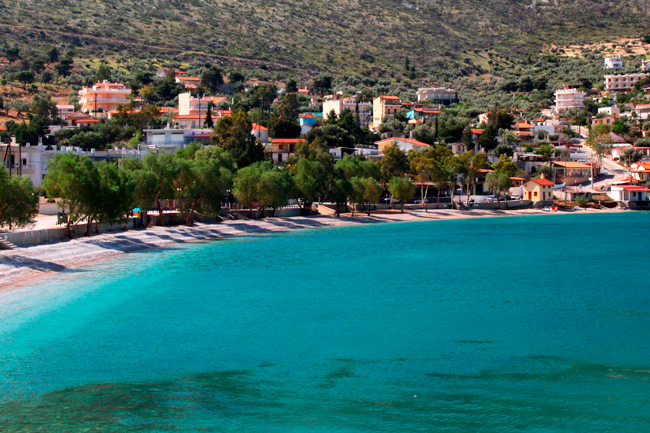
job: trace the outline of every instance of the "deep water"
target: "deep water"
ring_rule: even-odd
[[[650,432],[650,313],[648,235],[650,215],[643,213],[560,215],[368,225],[276,234],[194,244],[127,255],[33,281],[32,285],[0,293],[0,432],[141,432],[487,432]]]

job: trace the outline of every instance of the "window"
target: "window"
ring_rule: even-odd
[[[283,148],[283,144],[279,144],[279,150],[283,150],[284,146]]]
[[[533,196],[536,197],[538,196],[538,192],[536,191],[534,191]]]

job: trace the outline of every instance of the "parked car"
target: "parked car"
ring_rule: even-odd
[[[417,199],[413,200],[413,203],[416,204],[422,204],[422,199]],[[424,203],[427,204],[428,204],[428,199],[424,199]]]
[[[510,198],[510,200],[521,200],[521,197],[520,196],[515,194],[516,195],[512,195]]]

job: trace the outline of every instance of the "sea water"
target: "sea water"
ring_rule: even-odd
[[[39,279],[29,286],[0,293],[0,432],[177,432],[650,432],[650,296],[647,279],[650,260],[647,237],[650,216],[642,213],[561,215],[364,225],[265,235],[188,245],[131,254]]]

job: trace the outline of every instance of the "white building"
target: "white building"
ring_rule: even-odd
[[[604,59],[604,66],[606,69],[610,69],[619,70],[623,68],[623,63],[621,57],[609,57]]]
[[[36,146],[17,146],[14,140],[11,145],[5,144],[0,144],[0,151],[3,155],[7,151],[7,147],[10,147],[7,161],[3,167],[13,175],[21,174],[29,177],[35,187],[42,186],[43,180],[48,173],[47,163],[57,154],[67,153],[71,153],[88,156],[95,161],[106,160],[115,161],[122,157],[143,157],[143,152],[131,149],[114,149],[103,151],[97,151],[93,149],[86,151],[76,147],[68,147],[62,146],[58,148],[54,146],[47,146],[40,144]]]
[[[339,117],[343,111],[347,109],[354,113],[355,113],[358,105],[359,122],[361,126],[368,126],[372,120],[372,104],[369,102],[357,102],[355,97],[348,97],[344,98],[327,100],[323,102],[323,116],[327,116],[333,110]],[[338,98],[338,94],[333,97]]]
[[[192,96],[190,92],[187,92],[178,94],[178,115],[199,115],[201,114],[206,115],[208,104],[211,103],[213,108],[228,98],[224,97],[204,96],[200,98]]]
[[[424,101],[432,101],[439,104],[446,105],[450,105],[453,103],[458,102],[457,93],[455,89],[439,87],[434,88],[422,88],[418,89],[417,93],[417,97],[419,102]]]
[[[605,90],[610,91],[624,91],[626,92],[632,90],[637,82],[641,79],[646,77],[648,75],[644,73],[638,73],[636,74],[610,75],[605,75]]]
[[[565,85],[564,88],[555,91],[555,111],[558,112],[565,109],[570,109],[574,108],[581,109],[585,107],[584,102],[585,96],[585,92],[581,91],[576,88],[572,86]]]

